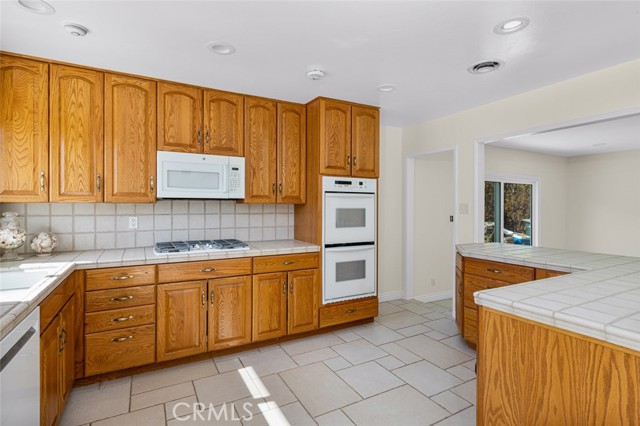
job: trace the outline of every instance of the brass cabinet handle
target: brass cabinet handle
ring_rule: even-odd
[[[213,307],[214,304],[214,293],[213,289],[210,293],[210,302]]]
[[[283,192],[283,185],[281,181],[279,184],[279,193],[282,194]]]
[[[112,342],[116,342],[115,343],[128,341],[129,340],[133,339],[133,337],[134,336],[130,335],[129,336],[117,338],[113,338],[109,340]]]
[[[285,281],[283,284],[283,294],[287,295],[286,294],[287,290],[287,284]]]
[[[272,193],[275,194],[276,194],[276,185],[275,180],[272,184]]]
[[[150,192],[153,193],[154,191],[154,176],[150,176]]]
[[[295,261],[285,261],[281,263],[284,265],[290,265],[296,263]]]
[[[344,312],[347,314],[351,314],[356,312],[356,309],[350,309]]]
[[[45,191],[45,173],[46,172],[42,171],[40,173],[40,191],[43,192]]]
[[[216,271],[216,268],[204,268],[199,271],[205,273],[212,272]]]
[[[197,144],[200,145],[201,145],[201,139],[202,137],[201,132],[201,128],[199,127],[197,131]]]
[[[114,280],[126,280],[134,278],[134,275],[122,275],[120,276],[113,276],[109,279]]]
[[[97,187],[97,191],[100,192],[101,192],[101,178],[100,174],[97,174],[96,183]]]
[[[122,322],[130,320],[134,318],[135,317],[131,315],[127,317],[122,317],[111,319],[111,322]]]
[[[125,296],[121,297],[118,297],[110,298],[110,301],[126,301],[131,300],[135,297],[131,296]]]
[[[210,132],[208,128],[207,127],[206,134],[206,138],[205,140],[207,145],[209,145],[210,139]]]
[[[357,161],[356,156],[353,156],[353,165],[355,166],[357,165]]]
[[[201,296],[202,308],[205,308],[206,306],[206,293],[203,291]]]
[[[67,333],[65,328],[63,327],[60,332],[59,337],[59,353],[63,351],[66,345],[67,341]]]
[[[294,292],[294,283],[292,282],[289,284],[290,288],[290,293],[293,294]]]
[[[350,167],[351,163],[351,156],[349,155],[347,155],[347,163]]]
[[[488,268],[487,271],[498,274],[502,273],[502,271],[496,269],[492,269]]]

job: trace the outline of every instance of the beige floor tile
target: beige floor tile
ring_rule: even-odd
[[[462,364],[460,364],[464,367],[469,369],[475,373],[476,365],[476,360],[474,359],[472,360],[471,360]]]
[[[354,332],[363,338],[375,345],[379,345],[391,342],[397,340],[399,340],[405,337],[397,332],[390,329],[384,326],[380,325],[371,325],[366,327],[360,327],[354,330]]]
[[[372,396],[406,384],[395,375],[387,371],[386,369],[375,362],[368,362],[336,372],[345,382],[355,390],[364,398],[368,398]]]
[[[408,303],[404,305],[402,305],[403,309],[414,313],[420,315],[426,314],[432,312],[432,309],[422,304],[416,303]]]
[[[395,342],[399,345],[443,369],[449,368],[467,361],[472,358],[465,354],[424,335],[420,335]]]
[[[268,402],[275,402],[278,406],[283,406],[294,402],[298,400],[278,374],[271,375],[261,378],[265,389],[269,393],[261,395]]]
[[[354,365],[370,361],[387,356],[387,353],[365,340],[358,340],[341,344],[331,348],[344,358]]]
[[[325,334],[309,337],[284,343],[280,346],[291,356],[313,351],[321,349],[326,347],[330,347],[344,342],[339,337],[332,333]]]
[[[215,362],[217,370],[221,373],[233,371],[244,367],[238,358],[233,358],[228,360],[218,361]]]
[[[452,310],[453,308],[453,299],[446,299],[434,302],[433,303],[433,304],[438,305],[449,310]]]
[[[411,364],[423,360],[420,357],[395,343],[388,343],[390,344],[381,345],[380,348],[386,352],[392,355],[401,361],[406,364]]]
[[[315,420],[319,426],[355,426],[353,422],[348,418],[344,412],[340,410],[337,410],[321,416],[316,417]]]
[[[146,426],[157,426],[164,425],[165,417],[163,406],[159,405],[136,411],[134,411],[107,419],[92,423],[92,426],[121,426],[125,425]]]
[[[468,401],[475,404],[476,398],[476,380],[474,379],[454,388],[451,389],[451,391]]]
[[[96,383],[88,385],[74,387],[71,392],[70,395],[80,394],[81,393],[94,391],[100,389],[100,383]]]
[[[243,411],[242,407],[236,407],[234,404],[230,403],[214,407],[206,406],[205,410],[178,417],[167,422],[167,426],[189,426],[196,425],[200,426],[205,425],[228,426],[242,426],[242,416],[252,416],[250,413]]]
[[[132,394],[136,394],[170,386],[218,374],[214,362],[210,359],[177,366],[135,375],[133,376],[132,385]]]
[[[192,382],[188,382],[182,383],[133,395],[131,397],[131,410],[133,411],[171,401],[177,399],[193,395],[195,395],[195,391]]]
[[[291,357],[297,364],[301,366],[311,364],[317,362],[326,360],[337,357],[339,355],[330,348],[323,348],[321,349],[296,355]]]
[[[65,407],[60,423],[61,426],[76,426],[115,416],[129,412],[130,395],[131,383],[125,383],[119,385],[91,391],[81,392],[77,392],[71,395]]]
[[[239,372],[244,370],[233,371],[201,379],[195,380],[194,384],[198,400],[206,405],[213,404],[214,407],[244,398],[252,396],[250,389],[253,385],[252,383],[246,383]]]
[[[281,348],[265,352],[261,352],[246,356],[240,357],[240,360],[245,367],[252,367],[259,376],[265,376],[287,370],[298,366],[288,354]]]
[[[131,376],[127,376],[122,378],[101,382],[99,387],[102,389],[112,386],[116,386],[131,382],[132,378]]]
[[[400,361],[396,358],[392,356],[386,356],[388,357],[381,358],[375,361],[383,367],[388,370],[392,370],[401,367],[405,365],[404,363]]]
[[[456,386],[464,382],[461,380],[432,364],[425,361],[416,363],[394,370],[394,374],[427,396],[431,396]]]
[[[389,302],[379,303],[379,315],[386,315],[394,313],[403,311],[403,308],[396,306],[396,305]]]
[[[343,358],[338,356],[339,357],[329,359],[324,361],[324,362],[331,370],[336,371],[352,366],[352,364]]]
[[[388,315],[376,317],[376,322],[385,326],[391,329],[395,330],[426,322],[425,321],[425,318],[412,312],[406,311],[400,312]]]
[[[198,402],[196,396],[192,395],[187,397],[178,399],[168,402],[164,403],[165,409],[165,416],[167,420],[173,419],[173,418],[187,415],[193,412],[197,407],[195,404]]]
[[[335,332],[335,336],[336,335],[345,342],[350,342],[352,341],[361,339],[361,337],[351,330],[355,329],[353,327],[351,328],[340,331]]]
[[[437,340],[439,341],[451,337],[447,335],[436,330],[433,330],[423,334],[432,339]]]
[[[431,312],[433,313],[428,313],[422,316],[425,318],[432,321],[444,318],[447,318],[447,315],[443,313],[439,312]]]
[[[472,406],[436,424],[435,426],[467,426],[476,424],[476,407]]]
[[[455,321],[447,318],[442,318],[436,320],[424,323],[429,327],[440,332],[449,336],[453,336],[459,334]]]
[[[457,377],[464,381],[475,379],[476,377],[475,373],[467,368],[461,365],[459,365],[450,368],[446,370],[448,373],[452,374]]]
[[[243,425],[248,426],[315,426],[316,424],[309,414],[299,402],[297,402],[284,406],[276,406],[257,415],[250,419],[243,419]]]
[[[400,329],[396,331],[406,337],[411,337],[419,334],[423,334],[428,332],[432,329],[422,324],[419,324]]]
[[[410,386],[403,386],[353,404],[343,409],[346,415],[358,426],[389,426],[393,425],[412,426],[423,426],[432,424],[451,414],[433,402]]]
[[[264,398],[256,398],[251,396],[233,402],[236,411],[242,413],[246,418],[250,412],[254,415],[261,413],[265,408],[263,408],[269,404]],[[274,405],[278,404],[273,403]]]
[[[443,407],[448,411],[453,414],[458,412],[470,406],[470,403],[464,399],[449,391],[445,391],[437,395],[432,396],[430,399]]]
[[[469,347],[462,337],[458,334],[441,340],[439,340],[443,343],[455,349],[468,355],[473,358],[476,358],[477,354],[476,350]]]
[[[361,399],[356,392],[346,384],[332,371],[327,366],[322,363],[317,363],[283,372],[279,374],[298,399],[313,417],[338,409]]]

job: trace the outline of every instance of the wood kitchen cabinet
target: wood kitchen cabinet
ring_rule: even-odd
[[[306,109],[304,105],[281,102],[277,103],[277,180],[278,184],[277,193],[277,203],[294,204],[304,204],[306,200]]]
[[[193,153],[203,153],[203,90],[197,87],[165,82],[158,82],[157,111],[158,120],[157,135],[157,150]]]
[[[103,100],[103,73],[91,70],[60,65],[50,65],[50,170],[51,176],[50,201],[55,202],[69,201],[74,202],[103,202],[103,181],[104,177],[103,166],[104,159],[103,116],[104,105]]]
[[[48,162],[49,139],[48,134],[48,120],[49,116],[48,103],[48,64],[36,61],[4,55],[0,55],[0,91],[1,95],[0,108],[0,162],[3,168],[0,178],[0,202],[47,202],[49,197],[47,180],[49,171]]]
[[[464,301],[463,298],[463,280],[464,260],[462,256],[458,253],[456,253],[455,286],[455,319],[456,325],[461,335],[463,334]]]
[[[287,334],[287,273],[270,273],[257,275],[253,276],[253,341],[267,340],[280,337]]]
[[[277,177],[276,156],[276,102],[261,98],[245,97],[245,141],[245,194],[244,203],[276,203],[277,199],[276,193],[277,187],[276,181]]]
[[[240,156],[244,156],[244,96],[239,94],[208,89],[204,91],[204,153],[217,155]]]
[[[156,144],[156,81],[115,74],[105,74],[105,201],[134,203],[155,202]]]
[[[351,153],[352,157],[351,166],[351,174],[353,177],[376,178],[379,176],[379,108],[359,106],[354,105],[351,109],[352,118],[351,119],[352,126]]]

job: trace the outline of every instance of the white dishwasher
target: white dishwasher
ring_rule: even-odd
[[[18,425],[22,426],[39,425],[40,421],[40,338],[39,328],[40,315],[39,306],[13,330],[0,341],[0,425]]]

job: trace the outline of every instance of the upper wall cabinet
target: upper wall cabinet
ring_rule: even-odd
[[[309,138],[314,140],[312,145],[319,155],[319,173],[325,175],[377,178],[379,174],[379,108],[350,104],[346,102],[319,98],[308,104],[308,126]]]
[[[156,81],[114,74],[105,74],[105,81],[105,202],[155,202],[156,142]]]
[[[276,101],[251,97],[246,97],[245,102],[245,196],[244,201],[248,203],[276,203],[276,197],[276,109]]]
[[[157,112],[158,116],[157,143],[158,150],[197,153],[203,152],[203,136],[202,89],[196,87],[164,82],[158,82],[158,99]]]
[[[244,136],[243,128],[244,120],[244,96],[237,94],[213,90],[204,90],[204,153],[218,155],[243,156]]]
[[[306,202],[306,109],[304,105],[280,102],[277,105],[277,179],[278,183],[277,194],[277,203],[302,204]]]
[[[0,202],[48,202],[48,64],[36,61],[1,55],[0,60],[0,163],[3,169],[0,175]]]
[[[50,164],[51,176],[50,201],[103,202],[103,130],[103,73],[90,70],[58,65],[50,65]]]

